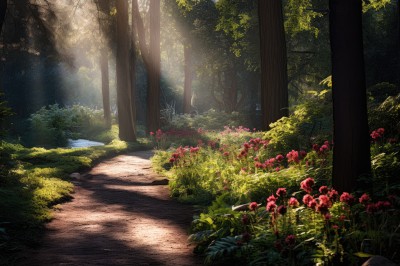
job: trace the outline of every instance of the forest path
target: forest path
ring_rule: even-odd
[[[49,223],[41,247],[26,254],[28,258],[20,265],[150,265],[202,265],[201,260],[192,253],[193,246],[188,246],[187,233],[193,213],[193,207],[181,204],[169,198],[168,186],[163,182],[154,181],[163,178],[152,171],[150,159],[152,151],[141,151],[119,156],[103,161],[76,181],[73,201],[61,205],[60,210],[55,213],[54,220]]]

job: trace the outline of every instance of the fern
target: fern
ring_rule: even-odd
[[[249,248],[249,245],[241,245],[240,238],[239,236],[231,237],[233,236],[227,236],[229,237],[222,238],[212,243],[208,248],[206,252],[205,264],[209,265],[217,261],[220,261],[227,257],[232,258],[239,256],[245,251]]]

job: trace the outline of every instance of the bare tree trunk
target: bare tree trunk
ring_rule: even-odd
[[[109,82],[109,77],[108,56],[108,49],[105,47],[103,47],[100,52],[100,66],[101,70],[102,86],[102,90],[103,110],[104,114],[105,124],[107,128],[111,128],[111,116],[110,103]]]
[[[3,23],[4,25],[5,18],[7,7],[7,0],[0,0],[0,34],[1,34]]]
[[[130,70],[129,43],[130,45],[128,19],[128,2],[119,0],[120,1],[116,1],[117,15],[117,52],[116,61],[117,83],[117,103],[119,127],[119,136],[121,140],[128,141],[136,141],[135,130],[135,124],[133,111],[135,107],[132,101],[132,88]]]
[[[264,130],[269,128],[270,123],[274,122],[284,116],[288,116],[288,93],[287,60],[285,34],[283,20],[282,3],[278,0],[258,0],[260,32],[261,58],[261,98],[262,120],[262,127]]]
[[[367,103],[365,77],[363,48],[362,27],[362,4],[361,0],[329,0],[330,16],[330,35],[332,66],[332,82],[333,104],[334,132],[333,169],[333,173],[332,184],[334,188],[341,192],[345,191],[350,192],[355,191],[357,178],[363,175],[369,175],[371,170],[370,159],[370,145],[367,112]]]
[[[149,52],[150,56],[150,63],[148,71],[148,82],[147,105],[147,130],[150,132],[154,132],[160,128],[160,65],[161,61],[160,40],[160,0],[150,0],[150,48]]]
[[[191,51],[192,48],[189,44],[185,43],[184,46],[184,72],[185,78],[184,82],[183,103],[183,112],[186,113],[190,113],[192,109],[191,103],[192,93],[192,70],[191,65],[192,67],[191,56],[192,56]]]

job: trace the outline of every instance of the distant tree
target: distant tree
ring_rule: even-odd
[[[130,45],[128,17],[128,1],[116,1],[117,17],[117,41],[116,62],[117,84],[117,103],[119,127],[119,136],[121,140],[128,141],[136,141],[135,128],[136,119],[134,116],[135,105],[132,99],[132,88],[130,72],[130,64],[131,64],[129,55]]]
[[[160,65],[161,61],[160,40],[160,0],[150,0],[150,6],[149,10],[150,14],[150,41],[148,46],[146,43],[146,35],[143,20],[140,14],[137,0],[132,0],[132,11],[133,17],[137,31],[139,42],[139,46],[143,61],[147,71],[147,83],[148,88],[147,95],[147,111],[146,115],[147,129],[148,132],[153,132],[160,128]]]
[[[288,89],[287,64],[286,43],[282,7],[282,2],[275,0],[258,0],[258,7],[260,32],[261,72],[261,100],[262,122],[262,129],[269,129],[269,124],[276,121],[282,117],[288,115]]]
[[[367,104],[364,63],[362,28],[362,0],[329,0],[329,7],[330,36],[332,65],[332,83],[333,105],[334,133],[333,166],[332,186],[340,192],[344,191],[351,192],[356,189],[356,181],[358,177],[370,174],[371,169],[370,160],[370,144],[367,113]]]
[[[3,23],[4,23],[7,7],[7,0],[0,0],[0,32],[1,34]]]
[[[98,18],[100,30],[100,33],[103,37],[101,41],[102,47],[100,47],[100,58],[99,60],[101,73],[102,87],[102,96],[104,117],[105,123],[108,128],[111,128],[111,118],[110,99],[109,78],[108,55],[108,37],[110,34],[109,20],[110,8],[110,0],[97,0],[96,2],[99,11]]]

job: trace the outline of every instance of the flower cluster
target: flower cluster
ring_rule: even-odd
[[[373,141],[377,141],[381,139],[381,137],[382,139],[385,131],[384,128],[379,128],[373,131],[372,132],[370,135]]]
[[[186,147],[179,146],[172,155],[169,160],[170,163],[177,163],[180,159],[185,157],[185,155],[189,153],[192,155],[193,155],[199,152],[200,148],[200,147],[197,146],[195,147],[184,146]]]

